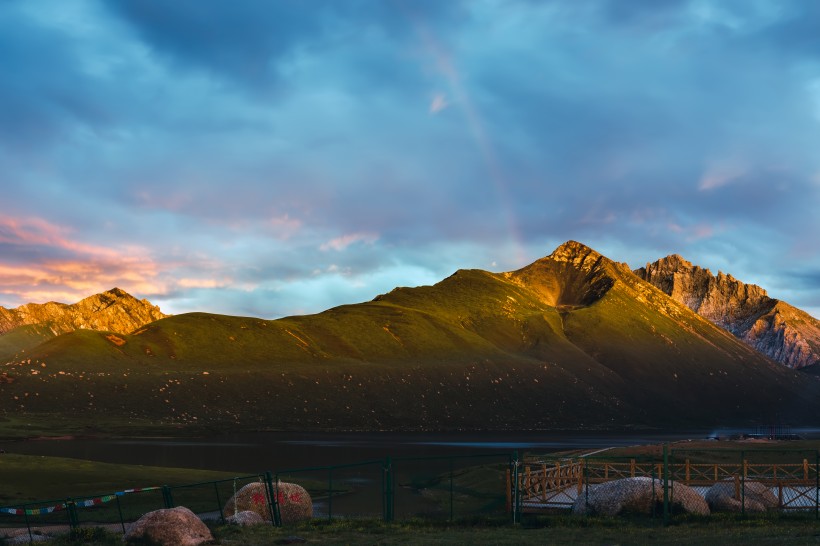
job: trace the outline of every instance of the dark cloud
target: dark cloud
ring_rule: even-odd
[[[764,49],[768,49],[791,61],[796,54],[799,58],[815,61],[820,60],[820,35],[817,31],[817,23],[820,18],[820,5],[815,2],[783,1],[770,3],[769,8],[778,15],[773,16],[768,23],[746,33],[744,45],[758,51]],[[744,9],[748,9],[748,3],[743,2],[736,6],[736,13],[743,13]]]
[[[33,23],[19,13],[15,4],[9,2],[0,7],[0,23],[4,26],[0,36],[0,64],[3,68],[3,76],[0,80],[0,102],[4,105],[0,110],[0,145],[19,153],[50,142],[64,132],[67,125],[74,120],[93,123],[106,116],[89,101],[90,90],[86,85],[85,79],[77,70],[77,62],[70,39],[61,32],[55,32]]]
[[[227,76],[254,88],[269,89],[272,84],[288,85],[286,63],[298,61],[299,55],[323,55],[351,42],[364,41],[369,34],[375,32],[391,40],[399,39],[415,32],[414,21],[426,24],[441,24],[456,19],[460,11],[459,2],[417,1],[357,1],[313,0],[309,4],[299,0],[285,0],[277,2],[260,2],[248,0],[204,4],[195,0],[183,0],[169,4],[156,1],[127,0],[108,5],[131,24],[157,53],[170,59],[183,69],[194,67],[203,69],[218,77]],[[356,70],[348,75],[355,77],[357,73],[382,73],[391,66],[379,60],[375,50],[359,52],[362,56],[354,61]],[[403,78],[403,72],[394,69],[391,75]]]
[[[21,275],[40,274],[57,284],[58,269],[23,270],[26,264],[65,263],[82,281],[74,292],[90,287],[95,274],[106,283],[130,276],[114,263],[131,254],[150,264],[131,285],[175,310],[203,309],[272,316],[370,298],[396,285],[435,281],[461,266],[511,270],[546,254],[565,239],[578,239],[633,265],[674,252],[742,278],[771,280],[783,287],[794,280],[771,269],[771,264],[796,262],[796,271],[816,271],[820,250],[805,234],[815,233],[820,163],[813,145],[820,137],[820,77],[815,60],[820,9],[809,3],[579,0],[476,2],[396,1],[167,2],[126,0],[106,3],[6,3],[0,6],[0,62],[8,75],[0,84],[0,182],[4,190],[0,218],[49,220],[45,243],[14,241],[0,228],[5,264]]]
[[[816,291],[820,290],[820,269],[811,269],[813,270],[797,271],[791,271],[786,274],[791,281],[802,289]],[[820,305],[820,299],[816,299],[816,303]]]

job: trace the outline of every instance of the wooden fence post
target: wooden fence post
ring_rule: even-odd
[[[584,476],[584,472],[586,461],[584,458],[579,464],[579,468],[577,488],[577,494],[580,495],[583,489]]]
[[[512,486],[511,473],[509,467],[506,471],[506,507],[507,513],[512,513]]]
[[[552,489],[554,486],[554,484],[549,484],[547,477],[547,466],[543,462],[541,470],[541,490],[544,495],[544,498],[546,498],[546,491],[549,485]]]

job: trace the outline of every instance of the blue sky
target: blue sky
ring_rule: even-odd
[[[0,270],[0,306],[53,300],[71,302],[116,285],[160,305],[165,312],[205,311],[272,318],[367,300],[396,286],[431,284],[462,268],[510,271],[540,258],[568,239],[577,240],[635,268],[671,253],[764,287],[771,293],[820,317],[820,31],[820,2],[766,0],[470,0],[281,0],[277,1],[13,0],[0,3]]]

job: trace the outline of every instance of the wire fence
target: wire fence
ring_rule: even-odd
[[[599,498],[603,485],[612,488],[638,477],[647,488],[641,511],[664,524],[681,515],[680,504],[689,489],[706,502],[717,487],[723,494],[721,509],[735,510],[743,516],[764,512],[756,502],[764,494],[768,503],[765,510],[820,518],[820,452],[815,450],[790,450],[670,449],[663,445],[662,454],[627,457],[608,457],[601,453],[573,458],[525,455],[517,452],[427,457],[388,457],[349,464],[286,469],[186,485],[157,485],[93,495],[30,502],[0,508],[0,532],[12,529],[34,541],[36,533],[74,531],[84,527],[102,527],[125,534],[129,524],[152,510],[185,506],[204,519],[224,524],[230,515],[244,509],[239,500],[243,491],[251,487],[253,504],[264,507],[261,514],[274,525],[283,526],[296,519],[290,509],[301,502],[311,518],[377,518],[388,522],[413,519],[450,520],[479,517],[509,518],[514,524],[533,514],[602,513]]]
[[[204,520],[225,523],[229,516],[248,507],[237,501],[246,487],[253,485],[252,504],[263,506],[262,515],[274,525],[287,525],[290,521],[287,510],[290,504],[304,502],[292,489],[294,484],[306,492],[312,517],[331,519],[379,518],[389,522],[398,519],[420,518],[449,520],[476,515],[503,515],[509,513],[504,503],[507,495],[504,477],[513,464],[511,453],[427,457],[389,457],[350,464],[286,469],[193,484],[149,486],[93,495],[37,501],[0,507],[0,536],[11,529],[33,541],[39,533],[72,532],[84,527],[103,527],[112,531],[125,533],[130,524],[146,513],[159,509],[186,506]]]

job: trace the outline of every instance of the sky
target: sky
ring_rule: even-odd
[[[431,285],[463,267],[505,272],[525,266],[572,238],[634,268],[676,252],[694,263],[764,287],[769,294],[820,316],[820,2],[775,0],[213,0],[5,0],[0,9],[0,305],[11,308],[27,302],[71,302],[116,286],[158,305],[167,313],[199,311],[268,318],[316,312],[338,305],[366,301],[397,286]]]

